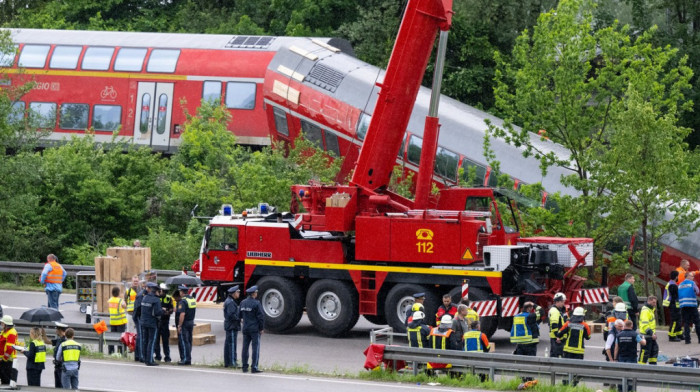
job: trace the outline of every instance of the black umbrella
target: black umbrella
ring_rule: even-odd
[[[20,317],[20,319],[30,322],[55,321],[63,319],[63,315],[59,311],[55,309],[42,306],[42,307],[31,309],[24,312]]]
[[[174,276],[166,279],[165,283],[169,285],[181,285],[196,286],[204,284],[198,277],[186,275],[187,274],[179,274],[181,275]]]

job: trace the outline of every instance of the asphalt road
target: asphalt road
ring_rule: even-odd
[[[378,327],[362,318],[347,337],[338,339],[326,338],[315,331],[305,315],[298,326],[286,334],[264,334],[262,338],[260,364],[263,369],[300,369],[329,374],[356,374],[362,370],[364,359],[362,353],[369,343],[369,330]],[[85,388],[101,386],[105,384],[100,380],[117,368],[126,369],[116,374],[130,374],[123,383],[125,390],[146,390],[147,382],[139,382],[135,380],[148,380],[149,371],[161,373],[169,379],[177,380],[180,375],[192,371],[221,375],[212,378],[211,387],[216,387],[217,383],[231,383],[230,377],[236,377],[236,383],[254,382],[249,377],[260,377],[255,383],[283,381],[293,391],[297,382],[301,385],[312,380],[325,385],[325,392],[328,388],[327,381],[318,381],[314,378],[266,373],[255,376],[227,370],[205,369],[186,370],[180,367],[168,366],[149,368],[135,363],[96,361],[88,360],[89,368],[105,367],[104,372],[84,372]],[[221,308],[197,308],[197,322],[209,322],[218,343],[193,347],[193,362],[200,364],[219,364],[223,362],[223,334],[222,312]],[[41,292],[0,291],[0,301],[6,314],[19,317],[23,311],[46,304],[46,295]],[[660,353],[668,357],[685,356],[700,357],[700,346],[693,336],[693,344],[669,343],[665,330],[659,332]],[[60,309],[68,323],[85,323],[85,315],[81,313],[73,295],[60,296]],[[601,350],[604,344],[602,334],[595,334],[587,344],[585,360],[602,360]],[[492,339],[498,353],[512,353],[514,347],[509,341],[509,334],[505,331],[498,331]],[[360,387],[355,381],[334,380],[333,389],[338,390],[345,388],[356,390]],[[542,339],[538,349],[539,355],[544,355],[545,348],[549,346],[547,326],[541,326]],[[173,361],[178,361],[177,346],[171,346]],[[44,383],[50,383],[52,373],[44,371]],[[26,384],[25,371],[20,371],[20,384]],[[156,375],[159,387],[163,379]],[[420,390],[426,390],[426,386],[421,386]],[[173,386],[181,385],[173,381]],[[239,334],[239,351],[241,338]]]

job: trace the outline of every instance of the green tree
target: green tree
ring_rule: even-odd
[[[621,229],[631,229],[630,218],[611,204],[611,184],[618,179],[609,172],[607,176],[600,171],[602,163],[615,147],[610,144],[614,134],[614,116],[621,109],[630,83],[644,93],[644,99],[656,113],[666,113],[675,118],[693,104],[684,98],[692,72],[686,65],[687,58],[678,58],[676,49],[652,45],[653,29],[634,40],[629,36],[629,27],[617,24],[597,30],[593,29],[593,2],[588,0],[562,0],[556,9],[541,15],[532,33],[527,29],[518,38],[510,61],[500,54],[496,55],[497,66],[495,95],[497,111],[507,119],[502,128],[489,124],[490,134],[522,148],[525,156],[532,156],[540,160],[543,171],[555,164],[572,172],[561,181],[580,193],[580,197],[569,200],[571,204],[560,206],[579,235],[593,237],[599,250]],[[533,143],[539,130],[545,130],[548,138],[563,145],[570,153],[565,156],[538,149]]]

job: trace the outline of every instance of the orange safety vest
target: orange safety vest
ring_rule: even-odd
[[[54,261],[47,262],[52,266],[52,270],[48,272],[44,282],[47,283],[61,284],[63,281],[63,269],[60,264]]]
[[[17,344],[17,340],[18,336],[14,326],[0,333],[0,342],[2,342],[2,347],[0,347],[2,350],[0,353],[0,361],[10,361],[16,358],[16,350],[11,346]]]

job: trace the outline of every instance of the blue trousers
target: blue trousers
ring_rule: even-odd
[[[191,363],[192,359],[191,355],[192,347],[192,337],[194,324],[190,320],[190,322],[185,321],[180,331],[178,339],[181,362],[187,363]]]
[[[62,375],[62,381],[63,389],[75,390],[79,389],[79,369],[73,370],[63,370]]]
[[[51,291],[47,290],[46,292],[48,300],[48,305],[46,305],[50,308],[53,308],[58,310],[59,306],[59,297],[61,293],[60,291]]]
[[[153,363],[154,359],[153,358],[157,335],[157,327],[153,326],[142,326],[141,329],[144,334],[144,351],[142,354],[142,358],[144,363]]]
[[[237,342],[238,330],[234,329],[235,330],[225,331],[224,357],[224,367],[231,367],[229,366],[238,367],[237,358]]]
[[[162,343],[163,351],[163,356],[166,361],[170,361],[170,349],[169,342],[170,336],[169,325],[167,321],[159,321],[158,329],[155,347],[155,358],[160,361],[161,357],[161,351],[160,347]]]
[[[251,369],[258,369],[259,356],[260,342],[260,332],[251,333],[243,331],[243,336],[242,361],[242,369],[248,369],[249,357],[249,348],[252,342],[252,348]]]
[[[139,320],[135,319],[134,321],[136,332],[135,344],[135,348],[134,353],[135,361],[143,361],[143,357],[145,357],[144,353],[143,344],[144,339],[143,332]]]

